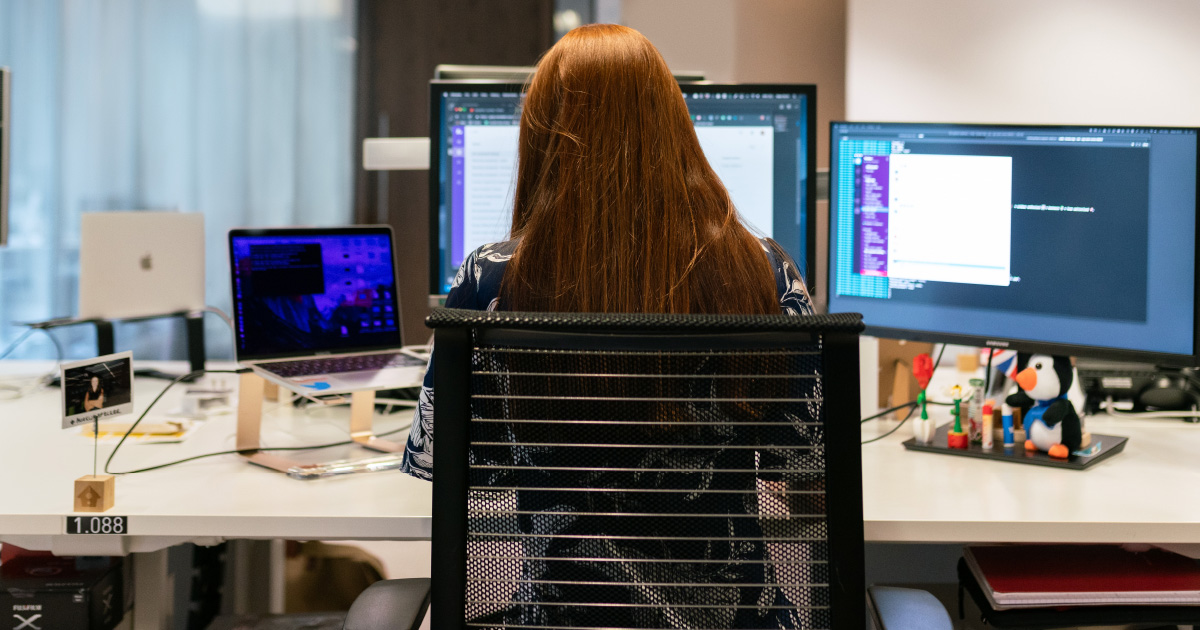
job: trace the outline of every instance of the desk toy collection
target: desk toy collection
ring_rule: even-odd
[[[1005,449],[1011,449],[1020,442],[1026,453],[1043,452],[1053,458],[1063,460],[1091,445],[1091,435],[1085,431],[1083,421],[1066,395],[1074,380],[1074,369],[1068,357],[1020,353],[1017,359],[1016,391],[1007,396],[999,409],[993,399],[984,399],[984,380],[975,378],[969,381],[971,391],[964,418],[962,387],[953,387],[951,415],[954,423],[947,434],[947,448],[965,450],[973,443],[986,450],[993,449],[998,438]],[[920,389],[917,401],[920,408],[920,417],[914,421],[913,434],[918,443],[931,444],[936,434],[936,425],[927,412],[928,396],[926,391],[934,370],[933,362],[927,353],[914,358],[912,369]],[[996,410],[1001,413],[1001,428],[995,426]]]

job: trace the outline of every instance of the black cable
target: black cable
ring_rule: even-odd
[[[916,405],[918,403],[911,401],[890,408],[868,417],[861,420],[860,424],[879,418],[895,411]]]
[[[860,424],[879,418],[888,414],[905,408],[911,406],[917,405],[916,401],[910,401],[879,412],[877,414],[861,419]],[[937,360],[933,365],[933,370],[929,378],[932,380],[932,376],[936,371],[938,362],[940,362],[941,358],[947,344],[943,344]],[[949,406],[953,403],[947,403],[927,401],[927,404],[942,405]]]
[[[285,447],[265,447],[254,449],[231,450],[209,453],[135,470],[109,473],[106,466],[106,473],[117,475],[133,474],[151,471],[206,458],[224,455],[235,455],[251,454],[264,451],[283,451],[312,450],[354,444],[354,440],[346,440],[327,444]],[[391,431],[375,434],[376,437],[385,437],[403,431],[409,427],[403,427]]]
[[[880,412],[867,418],[861,420],[860,424],[878,418],[887,414],[907,407],[909,410],[905,416],[896,426],[886,433],[866,441],[861,442],[861,444],[866,444],[877,441],[891,435],[903,425],[912,415],[920,405],[916,401],[911,401]],[[947,344],[943,344],[936,359],[933,363],[933,369],[930,374],[930,380],[932,381],[933,375],[936,371],[944,353]],[[936,402],[927,400],[926,404],[940,405],[945,406],[950,406],[954,403]]]
[[[988,348],[988,358],[985,370],[985,382],[983,392],[986,397],[990,392],[990,387],[992,372],[993,359],[996,352],[995,348]]]
[[[930,375],[930,380],[932,381],[933,376],[936,372],[940,364],[941,359],[948,344],[943,343],[941,348],[936,359],[933,363],[933,369]]]
[[[135,470],[114,472],[109,470],[110,465],[121,446],[155,405],[169,389],[178,383],[190,378],[195,378],[205,374],[223,373],[238,374],[249,372],[248,368],[234,370],[198,370],[181,376],[173,380],[160,392],[120,439],[107,459],[104,470],[105,474],[122,475],[141,473],[160,469],[205,458],[233,454],[247,454],[264,451],[291,451],[317,449],[354,444],[354,440],[347,440],[325,444],[287,447],[267,447],[252,449],[238,449],[198,455],[179,460]],[[406,427],[402,427],[391,431],[376,434],[376,437],[385,437],[403,431]]]
[[[860,442],[860,445],[865,445],[880,440],[889,436],[895,432],[909,420],[919,405],[913,403],[909,403],[910,405],[908,413],[905,416],[896,426],[886,433],[871,439]]]
[[[113,473],[108,470],[113,459],[125,441],[162,397],[168,391],[176,384],[190,378],[195,378],[207,373],[220,373],[237,374],[248,371],[246,368],[237,370],[197,370],[180,376],[170,381],[159,393],[139,416],[120,439],[107,459],[104,470],[105,474],[125,474],[123,473]]]

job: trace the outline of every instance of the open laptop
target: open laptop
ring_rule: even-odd
[[[81,217],[79,292],[79,319],[124,319],[204,309],[205,305],[205,267],[203,215],[199,213],[129,211],[84,213]]]
[[[427,362],[401,353],[402,338],[392,231],[387,225],[332,228],[236,229],[229,232],[229,242],[237,361],[269,380],[306,395],[340,394],[353,391],[413,387],[421,385]]]

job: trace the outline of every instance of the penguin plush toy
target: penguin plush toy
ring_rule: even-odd
[[[1007,407],[1024,409],[1023,422],[1026,435],[1025,450],[1029,452],[1042,451],[1055,458],[1066,459],[1070,453],[1083,448],[1089,440],[1083,430],[1082,422],[1073,405],[1067,398],[1067,393],[1073,382],[1074,370],[1068,357],[1020,353],[1017,358],[1018,362],[1016,380],[1020,390],[1006,398]]]

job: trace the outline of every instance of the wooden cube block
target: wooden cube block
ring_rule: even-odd
[[[78,478],[74,485],[74,512],[103,512],[112,508],[115,500],[115,479],[113,475],[102,474],[102,475],[88,475]]]

